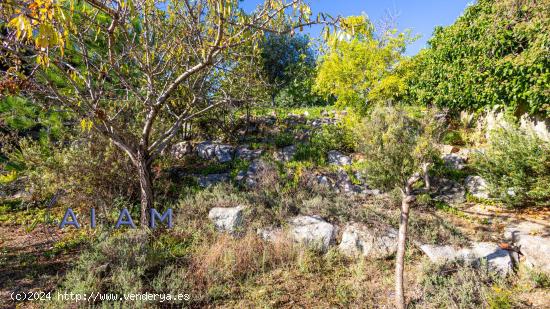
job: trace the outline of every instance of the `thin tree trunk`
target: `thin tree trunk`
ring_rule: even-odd
[[[408,222],[410,205],[414,200],[414,196],[404,193],[402,198],[401,211],[398,238],[398,247],[396,255],[395,286],[395,297],[396,307],[400,309],[405,309],[406,305],[404,293],[404,261],[407,235],[408,231]]]
[[[421,179],[421,175],[417,173],[410,177],[405,184],[402,193],[402,200],[400,221],[398,239],[398,247],[396,255],[395,284],[395,301],[397,309],[405,309],[406,305],[404,289],[404,261],[408,229],[409,210],[411,205],[415,202],[416,197],[413,193],[413,185]]]
[[[431,189],[431,184],[429,176],[429,163],[424,163],[422,166],[424,182],[425,182],[425,188],[428,193]]]
[[[147,211],[153,207],[153,203],[154,199],[152,182],[150,166],[147,162],[147,158],[142,155],[137,163],[138,167],[140,185],[141,195],[141,213],[140,222],[142,227],[145,227],[147,224]]]

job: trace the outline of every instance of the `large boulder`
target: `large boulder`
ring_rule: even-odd
[[[352,161],[350,157],[345,155],[340,152],[335,150],[332,150],[327,153],[328,159],[329,164],[333,164],[341,166],[351,165]]]
[[[216,229],[221,232],[235,233],[243,226],[244,220],[243,212],[244,208],[243,206],[238,206],[236,207],[227,207],[229,208],[221,207],[217,207],[213,208],[209,211],[208,218],[213,222]]]
[[[504,232],[505,238],[509,240],[519,247],[520,251],[524,255],[525,263],[528,267],[535,267],[549,274],[550,274],[550,228],[541,224],[525,221],[506,226]]]
[[[489,269],[498,273],[503,276],[505,276],[513,271],[513,263],[514,263],[509,251],[503,249],[498,246],[498,244],[487,242],[482,242],[478,243],[474,243],[472,247],[470,255],[475,259],[475,263],[479,263],[485,260]]]
[[[506,276],[513,271],[513,266],[514,262],[509,251],[500,248],[497,244],[488,242],[480,242],[478,243],[474,243],[470,248],[456,249],[450,246],[421,245],[420,248],[432,262],[439,263],[447,261],[462,260],[466,262],[477,266],[486,265],[490,271],[496,272],[502,276]]]
[[[483,199],[488,199],[489,197],[489,192],[488,188],[487,183],[483,177],[479,176],[474,176],[470,175],[465,178],[464,185],[470,194],[475,197]]]
[[[218,143],[216,142],[207,141],[199,143],[196,147],[196,150],[199,157],[206,160],[216,159],[220,162],[223,163],[231,161],[233,158],[234,148],[230,145]]]
[[[298,243],[323,251],[324,253],[334,241],[336,230],[334,226],[317,216],[307,216],[301,215],[293,218],[289,221],[289,232],[291,238]]]
[[[397,249],[397,230],[389,228],[383,229],[373,229],[361,224],[356,223],[352,223],[347,225],[344,229],[341,242],[338,248],[343,254],[356,257],[360,256],[377,259],[383,259],[394,255]]]
[[[446,246],[441,246],[426,244],[420,246],[421,251],[434,263],[440,263],[453,260],[457,258],[458,253],[456,249],[451,246],[445,245]]]

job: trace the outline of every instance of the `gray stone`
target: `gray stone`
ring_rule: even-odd
[[[419,247],[428,257],[433,262],[438,263],[456,260],[462,260],[469,264],[479,266],[483,264],[487,266],[489,270],[497,273],[502,276],[506,276],[513,271],[513,261],[508,251],[501,249],[497,244],[488,242],[482,242],[478,243],[474,243],[471,248],[455,249],[450,246],[422,245]]]
[[[279,241],[285,237],[284,232],[281,228],[261,228],[257,230],[257,235],[260,236],[263,240],[273,242]]]
[[[526,266],[531,267],[535,267],[550,275],[550,228],[538,223],[524,221],[504,227],[504,237],[512,242],[521,249],[520,250],[524,256]]]
[[[246,171],[243,170],[238,173],[235,179],[240,182],[244,181],[247,186],[252,187],[256,185],[259,176],[261,171],[268,169],[269,167],[266,162],[260,159],[253,160]]]
[[[259,149],[252,150],[246,147],[241,146],[237,148],[236,153],[236,158],[244,160],[252,160],[260,157],[263,151]]]
[[[310,121],[311,126],[315,128],[319,128],[326,125],[332,125],[336,123],[337,121],[336,119],[332,118],[324,117],[326,118],[320,118],[314,119]]]
[[[450,154],[444,154],[442,158],[446,166],[450,168],[460,170],[464,169],[465,165],[466,165],[466,161],[462,156],[452,153]]]
[[[489,193],[487,185],[487,183],[484,178],[483,178],[479,176],[474,176],[470,175],[465,178],[464,184],[469,193],[474,196],[478,198],[484,199],[488,199],[489,197]]]
[[[420,246],[421,251],[434,263],[440,263],[453,260],[457,258],[457,250],[450,246],[441,246],[425,244]]]
[[[472,246],[471,253],[476,260],[476,264],[484,260],[485,260],[489,269],[498,273],[503,276],[507,275],[513,271],[513,262],[511,257],[508,251],[500,248],[497,244],[493,243],[485,242],[476,243]]]
[[[292,160],[296,152],[296,148],[297,149],[295,145],[291,145],[285,147],[280,151],[276,154],[276,156],[278,160],[286,162]]]
[[[196,150],[199,157],[203,159],[208,160],[216,158],[219,162],[223,163],[231,161],[233,157],[234,150],[233,146],[225,144],[218,143],[216,142],[206,141],[202,142],[196,146]]]
[[[212,208],[209,212],[208,217],[214,224],[214,225],[218,231],[223,232],[234,233],[238,231],[238,229],[242,227],[244,222],[243,213],[244,206],[239,206],[235,207],[231,207],[227,208],[219,207]]]
[[[218,174],[200,175],[197,180],[199,185],[200,186],[204,188],[214,185],[221,182],[225,182],[230,180],[230,176],[229,173],[220,173]]]
[[[307,216],[301,215],[291,219],[289,223],[290,230],[290,235],[293,240],[299,243],[325,252],[333,242],[335,237],[336,230],[334,226],[317,216]]]
[[[182,159],[187,155],[191,153],[192,153],[193,148],[190,142],[180,142],[173,145],[170,152],[171,156],[177,159]]]
[[[465,202],[465,189],[462,185],[455,181],[448,179],[442,178],[438,178],[433,181],[433,185],[436,190],[436,193],[434,199],[438,201],[442,201],[449,204],[459,204]]]
[[[356,223],[351,223],[346,226],[343,232],[342,240],[338,248],[343,254],[350,256],[360,256],[377,259],[384,259],[394,255],[397,249],[397,230],[389,228],[380,230],[369,228],[364,225]]]
[[[328,160],[329,164],[333,164],[341,166],[351,165],[351,161],[352,161],[350,157],[345,155],[340,152],[335,150],[332,150],[328,152]]]

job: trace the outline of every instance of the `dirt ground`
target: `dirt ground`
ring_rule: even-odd
[[[74,252],[65,252],[55,255],[51,254],[54,244],[64,236],[60,229],[40,226],[29,232],[23,227],[14,225],[0,226],[0,309],[15,308],[15,303],[11,298],[12,293],[45,292],[52,291],[63,276],[72,257],[74,257]]]

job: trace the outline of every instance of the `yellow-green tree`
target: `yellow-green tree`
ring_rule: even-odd
[[[326,29],[325,36],[327,47],[326,53],[322,56],[315,85],[315,89],[320,93],[326,96],[335,96],[337,100],[337,105],[354,107],[362,112],[370,102],[383,101],[393,101],[403,94],[405,85],[401,77],[394,72],[395,66],[401,58],[407,44],[411,39],[408,33],[398,33],[394,30],[390,30],[379,36],[375,35],[375,28],[366,16],[352,16],[344,19],[340,22],[341,27],[339,31],[331,33]]]

